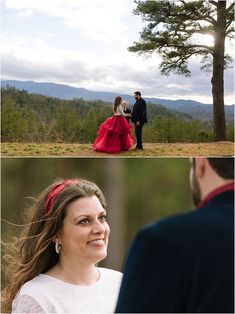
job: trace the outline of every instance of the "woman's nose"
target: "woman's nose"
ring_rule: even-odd
[[[93,232],[96,233],[104,233],[105,229],[104,225],[99,221],[99,220],[95,222],[93,228]]]

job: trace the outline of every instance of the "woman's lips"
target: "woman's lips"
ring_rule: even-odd
[[[104,239],[98,239],[90,241],[87,243],[93,246],[103,246],[104,244]]]

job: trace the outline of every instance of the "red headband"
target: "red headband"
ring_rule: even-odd
[[[60,183],[56,184],[52,189],[48,195],[44,203],[45,207],[45,214],[48,214],[53,206],[56,200],[56,199],[61,192],[64,188],[70,186],[75,183],[79,181],[78,180],[74,180],[66,179]]]

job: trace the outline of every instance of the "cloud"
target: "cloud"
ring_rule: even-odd
[[[44,81],[54,82],[67,84],[78,87],[82,87],[93,90],[108,91],[131,94],[133,90],[140,89],[144,95],[153,97],[178,99],[178,98],[198,100],[204,102],[212,103],[210,78],[200,71],[197,64],[192,64],[193,74],[191,78],[187,78],[171,75],[169,77],[161,76],[157,68],[151,65],[146,63],[146,67],[137,67],[126,62],[119,64],[90,64],[89,59],[79,58],[75,55],[66,51],[61,52],[55,56],[53,49],[45,51],[45,46],[41,43],[36,44],[44,48],[44,52],[38,48],[38,54],[32,56],[32,51],[27,51],[27,49],[17,49],[18,53],[14,54],[11,50],[2,55],[3,66],[2,67],[2,76],[9,79]],[[230,97],[232,90],[226,94]],[[232,72],[228,74],[232,77]]]
[[[27,10],[22,10],[17,13],[16,16],[16,17],[20,19],[24,19],[28,17],[32,16],[33,12],[31,9],[25,9]]]
[[[104,41],[109,41],[113,42],[123,37],[128,37],[128,27],[124,20],[125,16],[129,14],[133,9],[129,1],[123,0],[111,0],[113,1],[105,0],[89,0],[89,4],[83,0],[42,0],[38,1],[28,0],[5,0],[5,10],[12,10],[17,12],[16,17],[23,18],[33,14],[41,14],[53,18],[58,18],[66,26],[70,28],[77,29],[87,37],[95,42]]]
[[[2,65],[2,76],[6,78],[12,78],[22,80],[48,81],[53,82],[62,83],[93,90],[110,91],[122,93],[132,93],[133,90],[140,89],[144,95],[149,96],[163,98],[167,97],[174,99],[179,98],[200,100],[204,99],[211,103],[211,88],[210,77],[201,71],[197,62],[191,63],[191,68],[193,73],[191,78],[185,78],[181,76],[171,75],[169,77],[161,76],[158,67],[159,61],[156,57],[155,67],[153,60],[146,60],[146,63],[140,63],[138,67],[135,62],[129,63],[128,59],[124,61],[115,63],[102,61],[101,63],[95,62],[90,62],[92,56],[71,52],[67,50],[62,50],[58,51],[46,45],[43,41],[35,40],[31,43],[31,48],[26,48],[26,44],[25,40],[18,38],[18,42],[5,40],[3,42]],[[231,97],[233,92],[233,74],[231,70],[226,73],[226,81],[231,82],[226,86],[225,95]],[[138,59],[134,61],[138,62]]]
[[[22,29],[13,27],[2,36],[1,43],[2,67],[2,77],[9,79],[44,81],[67,84],[78,87],[82,87],[93,90],[110,91],[121,93],[131,93],[139,88],[145,96],[176,99],[180,98],[197,100],[212,103],[210,76],[201,71],[199,62],[194,59],[189,63],[192,71],[192,78],[185,78],[181,76],[172,75],[168,77],[160,75],[159,67],[160,59],[157,55],[148,58],[128,52],[127,47],[131,45],[143,25],[140,21],[132,16],[133,0],[91,0],[87,1],[81,0],[42,0],[38,1],[30,0],[1,0],[5,7],[5,19],[9,18],[10,23],[16,18],[21,19]],[[233,68],[225,71],[225,97],[231,104],[234,90]],[[32,26],[31,32],[26,28]]]

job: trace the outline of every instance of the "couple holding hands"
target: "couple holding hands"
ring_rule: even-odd
[[[119,96],[116,97],[113,105],[114,115],[101,124],[98,131],[98,135],[93,145],[93,149],[96,151],[111,153],[118,153],[122,151],[127,151],[131,148],[134,143],[134,140],[131,134],[131,130],[132,128],[128,121],[131,119],[135,126],[136,146],[135,150],[143,150],[142,139],[142,130],[143,124],[147,122],[147,116],[146,103],[144,99],[142,99],[140,91],[135,91],[134,96],[136,101],[133,107],[132,111],[126,108],[126,102]]]

